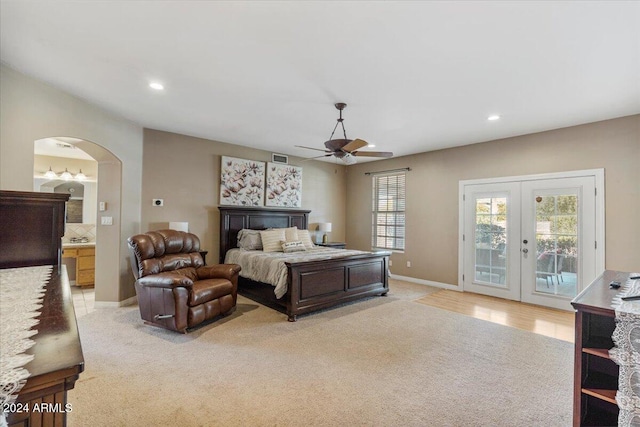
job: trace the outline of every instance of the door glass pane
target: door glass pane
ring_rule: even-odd
[[[541,293],[575,297],[578,279],[577,275],[578,222],[578,198],[576,194],[553,195],[536,196],[535,200],[536,236],[536,291]]]
[[[507,201],[506,197],[497,197],[493,198],[476,198],[475,255],[475,281],[494,286],[504,287],[507,273]]]

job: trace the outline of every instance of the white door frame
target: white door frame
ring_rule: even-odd
[[[521,253],[521,301],[553,308],[566,310],[571,309],[569,302],[597,277],[594,263],[584,261],[595,259],[596,254],[595,235],[595,180],[593,176],[545,180],[525,181],[521,183],[522,207],[522,227],[525,231],[521,237],[530,241],[531,245],[527,248],[529,253]],[[537,205],[536,196],[570,195],[575,193],[577,197],[577,239],[578,247],[576,277],[576,294],[572,296],[558,294],[554,291],[548,292],[539,289],[537,282],[537,264],[538,255],[537,238],[537,221],[536,217]],[[561,276],[556,276],[558,282]]]
[[[520,231],[521,223],[520,182],[506,182],[465,186],[465,195],[471,199],[465,201],[465,219],[468,223],[470,233],[466,235],[466,245],[463,246],[465,259],[471,260],[476,259],[476,263],[470,261],[463,272],[466,276],[465,284],[468,291],[517,301],[521,300],[521,283],[520,266],[521,256]],[[477,248],[475,242],[476,229],[477,199],[502,198],[507,200],[506,221],[508,226],[505,230],[507,243],[503,254],[505,258],[504,274],[498,283],[492,282],[495,277],[491,275],[488,282],[477,279],[476,256]],[[490,249],[489,253],[493,255],[494,251]],[[489,256],[492,260],[494,256]]]
[[[460,291],[464,291],[464,243],[463,238],[464,234],[465,216],[464,190],[466,185],[499,183],[515,181],[526,181],[582,177],[595,177],[595,182],[596,194],[595,231],[596,263],[595,267],[596,277],[604,271],[605,267],[605,172],[603,168],[595,169],[539,174],[516,176],[466,180],[459,181],[459,236],[458,259],[458,287]],[[585,286],[589,283],[584,283]]]

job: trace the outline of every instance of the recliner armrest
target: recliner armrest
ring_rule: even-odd
[[[140,285],[148,287],[168,288],[183,287],[190,287],[193,285],[193,281],[189,277],[171,272],[165,272],[163,273],[153,274],[139,278],[137,281]]]
[[[199,279],[224,278],[228,280],[233,281],[234,276],[237,276],[241,269],[240,265],[234,264],[216,264],[218,265],[205,266],[197,268],[196,271]]]

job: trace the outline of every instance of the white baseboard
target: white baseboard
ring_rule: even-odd
[[[451,290],[462,292],[461,287],[455,285],[444,283],[415,278],[393,274],[390,274],[390,278],[405,281],[413,283],[435,287]]]
[[[100,301],[95,301],[94,306],[96,308],[117,308],[137,304],[137,298],[138,297],[134,296],[120,302]]]

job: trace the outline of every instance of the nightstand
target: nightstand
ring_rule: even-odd
[[[317,243],[317,246],[330,247],[330,248],[341,249],[345,249],[346,247],[346,243],[342,242],[330,242],[326,243]]]

